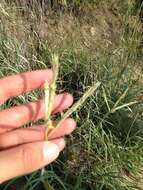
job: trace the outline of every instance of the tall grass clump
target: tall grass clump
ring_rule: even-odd
[[[143,189],[143,128],[143,89],[142,24],[141,13],[142,5],[133,0],[118,1],[110,0],[90,2],[86,7],[84,3],[78,4],[80,1],[74,1],[78,7],[77,12],[59,10],[58,8],[54,10],[47,8],[46,12],[38,2],[39,7],[37,11],[28,5],[21,4],[17,1],[11,2],[4,0],[0,4],[0,15],[1,19],[0,32],[0,76],[3,77],[7,75],[38,69],[43,69],[50,67],[51,57],[51,52],[59,53],[60,68],[57,83],[57,91],[64,90],[71,92],[77,102],[83,96],[85,91],[98,80],[103,84],[88,99],[81,108],[71,113],[73,117],[77,122],[77,130],[69,137],[67,137],[67,147],[56,162],[45,168],[44,176],[40,171],[35,172],[30,175],[15,179],[0,186],[5,190],[14,188],[28,190],[36,189],[81,190],[126,190]],[[39,91],[28,93],[8,101],[5,108],[37,99],[43,94]],[[43,187],[43,180],[48,183]]]

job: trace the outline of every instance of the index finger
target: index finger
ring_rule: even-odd
[[[29,72],[24,73],[16,75],[10,76],[0,79],[0,104],[2,104],[8,99],[12,97],[17,96],[23,93],[28,92],[35,89],[40,88],[45,80],[46,80],[50,83],[52,81],[52,77],[53,75],[52,70],[48,69],[49,70],[40,70]]]

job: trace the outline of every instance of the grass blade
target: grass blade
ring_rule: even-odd
[[[113,109],[112,109],[111,113],[114,113],[116,111],[129,106],[133,105],[138,103],[138,101],[134,101],[134,102],[127,103],[117,107]]]

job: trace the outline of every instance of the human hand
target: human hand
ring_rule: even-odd
[[[56,159],[65,146],[65,142],[62,136],[69,134],[74,130],[76,125],[74,120],[70,118],[66,119],[60,126],[59,128],[55,129],[50,133],[48,137],[49,141],[44,141],[45,137],[45,130],[44,126],[34,126],[27,128],[19,128],[23,125],[32,121],[38,120],[44,116],[45,109],[44,100],[37,100],[39,101],[29,103],[25,105],[21,105],[17,106],[4,110],[0,111],[0,183],[1,183],[14,177],[32,172],[50,163]],[[39,88],[41,88],[46,79],[49,83],[52,81],[52,76],[53,74],[51,70],[38,70],[40,71],[35,71],[7,77],[0,80],[0,104],[2,104],[7,100],[12,97],[14,97],[26,92]],[[58,94],[55,98],[53,109],[53,113],[60,112],[67,108],[73,103],[73,99],[71,95],[67,93],[62,94]]]

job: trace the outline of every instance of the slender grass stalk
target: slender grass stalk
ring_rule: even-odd
[[[114,109],[118,106],[122,99],[123,100],[127,94],[129,90],[129,86],[119,98],[114,105],[115,106],[111,109]]]
[[[45,97],[45,106],[46,104],[45,109],[45,122],[46,120],[46,123],[49,118],[49,98],[50,94],[49,96],[50,93],[48,81],[45,81],[44,87]]]
[[[54,101],[56,89],[56,84],[58,76],[59,70],[59,58],[57,54],[53,54],[52,57],[52,61],[51,61],[53,72],[54,72],[53,81],[50,86],[49,89],[49,101],[48,108],[47,119],[51,120],[50,119],[50,118],[52,111]]]
[[[132,106],[133,105],[139,103],[138,101],[134,101],[132,102],[126,103],[120,106],[116,107],[115,108],[111,110],[111,113],[117,112],[116,111],[126,107]]]
[[[54,101],[56,88],[56,82],[58,77],[59,67],[59,58],[57,54],[53,54],[52,56],[52,60],[51,61],[52,67],[54,74],[52,83],[49,85],[47,81],[45,81],[44,89],[45,93],[45,121],[47,130],[46,131],[46,135],[45,139],[47,140],[48,133],[54,128],[54,127],[51,120],[51,115]]]
[[[108,102],[108,97],[107,99],[106,93],[104,87],[102,87],[103,92],[103,96],[107,107],[109,112],[110,112],[111,109]]]
[[[67,118],[74,112],[79,108],[81,107],[88,97],[90,97],[94,92],[100,85],[102,83],[98,82],[94,85],[95,86],[90,87],[78,101],[65,113],[63,115],[61,119],[56,126],[57,127],[59,127],[62,122]]]
[[[9,15],[4,8],[4,6],[3,8],[1,2],[0,4],[0,11],[4,16],[8,16],[9,18]]]

